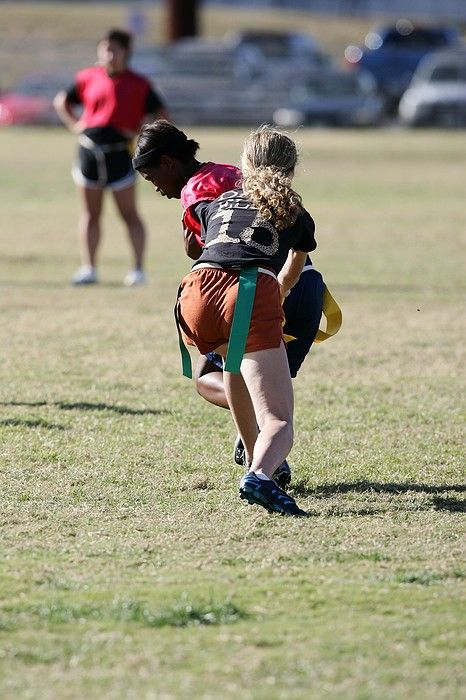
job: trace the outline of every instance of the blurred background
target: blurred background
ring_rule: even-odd
[[[466,128],[466,2],[462,0],[243,0],[149,0],[136,2],[68,1],[56,2],[0,2],[0,25],[3,31],[0,46],[0,125],[37,124],[59,125],[51,101],[58,90],[71,84],[76,71],[94,61],[96,42],[103,32],[113,26],[131,29],[136,39],[132,67],[150,78],[166,99],[173,121],[181,125],[253,125],[268,121],[283,126],[374,127],[387,126]]]

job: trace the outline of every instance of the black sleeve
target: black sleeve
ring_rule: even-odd
[[[145,104],[145,114],[152,114],[165,107],[165,104],[162,99],[160,95],[151,87],[147,94]]]
[[[201,224],[201,238],[204,242],[207,226],[206,216],[209,206],[213,202],[204,200],[196,203],[192,208],[192,210],[195,214],[199,220]]]
[[[295,250],[303,252],[309,252],[314,250],[317,246],[315,238],[315,222],[307,211],[305,209],[302,214],[298,218],[297,223],[299,232],[295,244],[291,247]]]
[[[71,85],[66,91],[66,99],[69,103],[78,105],[81,104],[81,98],[79,97],[78,90],[76,84]]]

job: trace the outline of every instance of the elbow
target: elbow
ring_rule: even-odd
[[[57,113],[61,113],[65,107],[66,99],[65,93],[63,91],[59,91],[61,92],[57,93],[53,100],[53,106]]]

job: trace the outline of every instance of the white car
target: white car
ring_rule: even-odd
[[[384,112],[384,101],[376,92],[374,78],[365,72],[354,73],[335,69],[323,69],[309,74],[305,79],[293,85],[289,91],[288,98],[274,113],[273,119],[277,125],[285,127],[294,127],[302,125],[353,127],[366,127],[380,125]]]
[[[466,50],[457,50],[430,54],[423,59],[415,73],[411,82],[401,99],[399,106],[399,115],[401,123],[410,126],[425,126],[466,127]]]

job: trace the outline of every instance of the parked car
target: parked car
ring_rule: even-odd
[[[294,77],[311,69],[315,69],[329,64],[331,59],[326,55],[317,41],[310,35],[298,32],[282,31],[251,30],[227,33],[224,38],[225,43],[235,49],[237,53],[247,50],[254,49],[261,63],[264,72],[269,72],[277,77],[289,76]]]
[[[271,121],[274,110],[284,97],[288,88],[288,82],[274,79],[264,73],[261,62],[254,48],[237,51],[235,47],[227,45],[223,42],[200,39],[185,39],[168,46],[163,55],[163,62],[156,73],[150,76],[164,97],[173,120],[177,123],[186,125],[195,124],[230,124],[255,125],[265,121]]]
[[[399,114],[401,122],[410,126],[431,126],[466,127],[466,50],[459,50],[430,54],[421,61],[406,92],[402,96],[399,107]]]
[[[27,75],[12,91],[0,95],[0,126],[33,124],[54,125],[61,123],[53,107],[53,98],[59,90],[68,86],[72,79],[70,76],[59,74],[34,74]]]
[[[458,30],[453,27],[430,26],[416,27],[408,20],[399,20],[395,26],[388,26],[377,29],[367,34],[363,47],[355,46],[349,46],[345,51],[345,59],[350,66],[370,72],[376,80],[378,88],[385,98],[390,109],[395,109],[401,96],[407,87],[421,59],[427,54],[433,51],[457,46],[462,42]]]
[[[290,88],[288,101],[277,109],[272,117],[277,125],[288,127],[303,125],[349,126],[372,126],[380,123],[384,113],[384,101],[377,93],[374,81],[370,75],[362,73],[354,73],[335,69],[315,71],[303,81]]]

